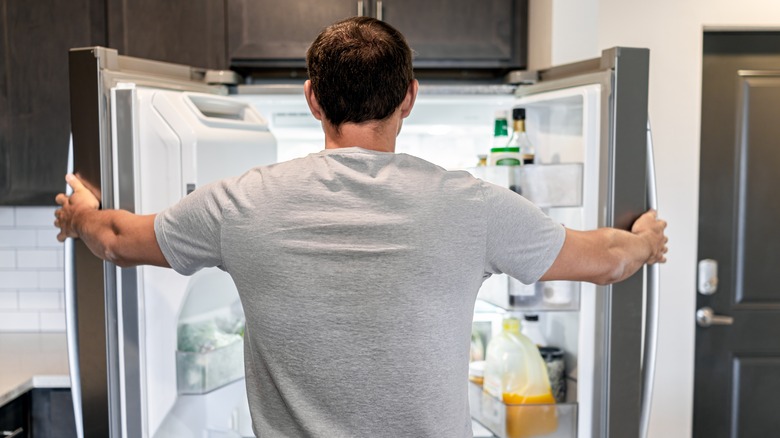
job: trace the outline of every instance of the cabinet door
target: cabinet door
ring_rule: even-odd
[[[231,66],[246,67],[266,67],[297,68],[304,67],[306,51],[317,35],[327,26],[336,21],[358,14],[360,5],[368,6],[369,1],[351,0],[319,0],[315,2],[303,1],[241,0],[227,0],[228,50]],[[368,10],[364,8],[362,13],[367,14]]]
[[[526,63],[526,46],[527,0],[427,0],[423,2],[415,0],[376,0],[375,15],[395,27],[405,35],[409,44],[415,52],[414,64],[416,68],[524,68]]]
[[[108,46],[118,50],[120,54],[212,69],[223,69],[227,67],[227,59],[225,53],[225,9],[224,0],[108,0]]]
[[[9,436],[16,438],[28,438],[32,436],[30,413],[31,400],[30,393],[27,392],[20,395],[15,399],[0,407],[0,437]]]
[[[55,205],[54,196],[65,189],[64,175],[67,169],[67,161],[70,125],[68,77],[68,52],[70,48],[105,44],[105,6],[103,0],[61,0],[15,1],[0,0],[0,205]]]

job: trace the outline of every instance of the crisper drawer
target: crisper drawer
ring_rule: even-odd
[[[470,410],[472,418],[484,426],[497,436],[501,438],[531,438],[535,437],[554,438],[577,438],[577,403],[522,405],[508,405],[484,392],[481,386],[469,382],[469,396]]]
[[[244,377],[243,342],[238,341],[205,353],[176,351],[177,385],[179,394],[201,394],[206,393],[240,379]]]

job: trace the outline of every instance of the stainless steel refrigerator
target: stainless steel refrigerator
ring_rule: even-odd
[[[252,436],[245,396],[240,329],[242,315],[235,287],[227,274],[212,268],[187,277],[156,267],[119,268],[94,257],[80,241],[69,241],[66,246],[66,305],[72,386],[79,433],[87,437]],[[111,49],[92,47],[70,51],[73,171],[101,196],[102,208],[120,208],[141,214],[157,213],[205,183],[322,148],[322,131],[306,108],[301,85],[238,85],[234,74],[121,56]],[[499,184],[512,185],[567,227],[582,229],[610,226],[626,229],[648,208],[649,166],[647,110],[649,52],[644,49],[612,48],[596,59],[546,70],[530,85],[422,84],[417,103],[398,140],[398,151],[415,154],[448,168],[468,168],[489,148],[494,111],[526,107],[530,137],[537,147],[537,164],[513,169],[491,167],[470,169],[475,175]],[[560,426],[555,436],[632,437],[645,430],[651,395],[653,367],[657,300],[657,271],[610,286],[562,282],[526,286],[500,275],[487,281],[479,295],[490,305],[480,306],[474,320],[494,321],[508,312],[540,313],[549,340],[566,351],[568,396],[556,409]],[[490,423],[497,407],[485,408],[473,400],[472,413],[498,436],[509,434],[500,421]],[[193,333],[200,335],[219,331],[221,345],[191,345]]]

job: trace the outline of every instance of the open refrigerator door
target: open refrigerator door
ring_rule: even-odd
[[[574,230],[589,230],[609,226],[625,229],[646,209],[646,140],[648,51],[642,49],[615,48],[605,51],[602,58],[543,71],[540,83],[519,87],[513,107],[525,109],[528,136],[536,149],[535,161],[532,165],[476,167],[470,170],[478,177],[521,193],[556,221]],[[527,285],[505,276],[494,276],[485,282],[479,296],[487,305],[478,306],[477,317],[495,312],[505,316],[534,315],[548,344],[564,351],[566,396],[555,405],[511,405],[488,395],[472,384],[470,397],[472,416],[500,437],[554,436],[558,437],[595,436],[636,436],[640,429],[640,406],[644,418],[651,400],[651,387],[643,391],[641,373],[652,373],[652,347],[644,355],[649,362],[642,365],[643,280],[641,272],[622,283],[607,286],[565,281],[543,282]],[[556,420],[555,427],[536,428],[532,419],[552,415]],[[655,328],[650,324],[646,335],[650,347],[654,346]],[[648,291],[648,320],[654,319],[652,293]],[[550,369],[551,385],[555,387],[554,371]]]
[[[80,380],[82,415],[75,419],[87,436],[175,437],[184,436],[236,437],[252,435],[243,376],[243,317],[238,294],[230,277],[218,268],[207,269],[187,278],[170,269],[151,267],[121,268],[95,258],[81,242],[76,241],[72,264],[76,321],[70,325]],[[276,143],[265,119],[248,104],[229,98],[226,86],[207,84],[206,72],[195,68],[120,56],[114,50],[96,47],[70,51],[71,99],[75,173],[100,197],[103,208],[117,208],[140,214],[157,214],[206,183],[245,172],[250,167],[277,162]]]
[[[483,393],[473,385],[470,389],[472,415],[500,437],[534,436],[575,437],[578,430],[590,430],[593,416],[589,395],[595,391],[592,376],[595,370],[596,286],[590,283],[563,281],[539,282],[527,285],[505,275],[496,275],[485,281],[478,298],[489,305],[480,305],[481,314],[536,315],[548,347],[563,351],[566,372],[564,376],[550,368],[548,373],[560,381],[550,381],[553,387],[560,386],[562,378],[564,388],[555,405],[509,405]],[[577,231],[598,228],[600,170],[601,84],[589,84],[520,97],[514,103],[514,107],[525,107],[528,136],[537,149],[534,164],[518,166],[484,166],[469,169],[475,176],[498,185],[511,188],[531,201],[557,222]],[[534,428],[533,418],[541,418],[546,416],[556,420],[543,428]]]
[[[137,330],[138,370],[120,354],[121,380],[126,396],[129,383],[138,382],[143,436],[158,437],[193,436],[206,432],[208,436],[252,436],[243,375],[243,334],[244,318],[238,293],[229,275],[217,268],[205,269],[188,278],[168,269],[144,266],[132,269],[117,269],[120,302],[129,304],[119,308],[119,326]],[[245,172],[247,163],[262,165],[276,163],[276,142],[263,117],[247,104],[223,96],[140,87],[129,82],[118,84],[112,91],[113,112],[115,188],[117,197],[127,210],[140,214],[158,213],[202,185]],[[120,344],[132,342],[134,333],[121,333]]]

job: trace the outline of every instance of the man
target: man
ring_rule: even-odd
[[[59,239],[81,238],[96,255],[122,266],[145,264],[170,267],[187,276],[204,267],[219,266],[229,272],[237,286],[247,318],[245,336],[246,384],[255,433],[260,436],[380,437],[471,437],[466,381],[473,305],[483,279],[504,272],[528,284],[540,280],[581,280],[603,284],[624,280],[646,263],[664,262],[666,224],[649,211],[636,221],[631,232],[609,229],[582,232],[564,229],[519,195],[473,178],[467,172],[449,172],[413,156],[394,153],[396,136],[414,104],[419,83],[413,77],[411,52],[401,34],[383,22],[361,16],[331,25],[319,35],[306,54],[310,80],[303,87],[312,115],[323,123],[326,150],[300,159],[253,169],[238,177],[206,185],[158,215],[138,216],[126,212],[98,210],[99,203],[75,176],[66,177],[75,193],[57,195]]]

